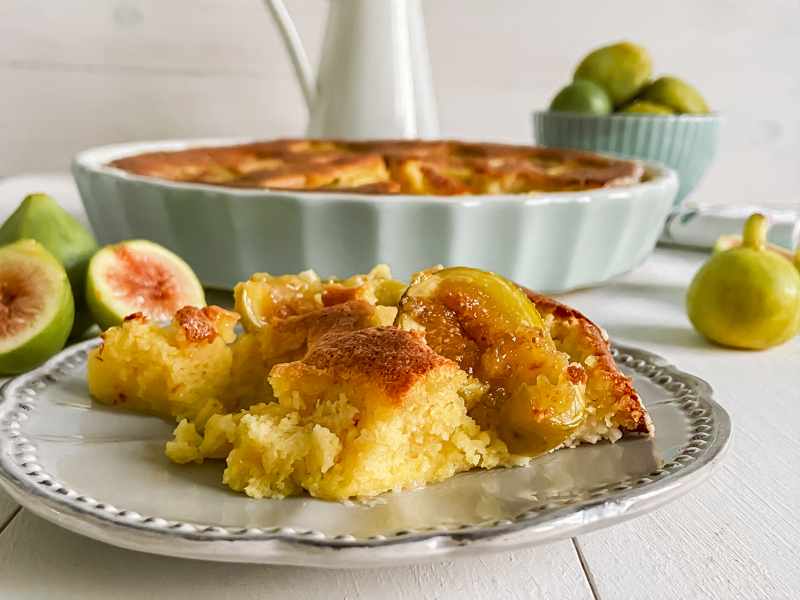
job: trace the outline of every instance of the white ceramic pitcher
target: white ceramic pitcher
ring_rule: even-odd
[[[304,48],[282,0],[265,0],[280,30],[291,58],[309,110],[308,136],[320,138],[359,139],[431,139],[439,136],[436,108],[420,0],[331,0],[321,58],[316,83]]]

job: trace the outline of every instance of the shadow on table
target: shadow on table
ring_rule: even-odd
[[[654,343],[662,345],[705,350],[720,349],[708,342],[693,329],[689,327],[682,327],[659,325],[652,325],[620,324],[607,326],[606,328],[612,340],[639,342],[650,344]]]
[[[582,296],[587,295],[595,296],[599,295],[613,297],[619,302],[619,298],[626,299],[640,299],[670,306],[683,311],[685,307],[686,286],[682,285],[663,283],[653,283],[643,284],[612,280],[612,281],[570,291],[553,294],[553,297],[568,305],[579,304]]]
[[[682,285],[666,284],[638,284],[625,282],[611,286],[609,286],[614,288],[614,293],[631,298],[640,298],[672,306],[681,310],[685,310],[686,287]]]

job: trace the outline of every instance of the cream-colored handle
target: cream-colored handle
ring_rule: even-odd
[[[282,0],[265,0],[268,7],[280,31],[291,60],[307,106],[310,111],[317,94],[315,79],[307,56],[298,33]]]

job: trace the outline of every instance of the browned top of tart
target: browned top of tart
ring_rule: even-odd
[[[642,180],[644,168],[641,162],[617,159],[582,150],[487,143],[466,143],[454,141],[356,141],[284,139],[231,146],[196,148],[180,151],[147,153],[115,160],[108,165],[127,172],[171,181],[200,183],[239,188],[329,191],[371,194],[462,195],[497,194],[519,194],[552,191],[573,191],[632,185]]]
[[[402,404],[404,393],[434,370],[444,366],[457,369],[457,365],[433,351],[424,343],[424,334],[390,327],[375,327],[353,332],[332,331],[320,338],[302,361],[303,365],[313,367],[319,371],[334,374],[341,380],[355,379],[372,385],[397,404]]]

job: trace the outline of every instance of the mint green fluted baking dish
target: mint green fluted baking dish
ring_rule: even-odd
[[[655,161],[664,164],[677,172],[679,177],[679,189],[675,202],[675,208],[682,206],[690,193],[700,181],[711,163],[716,151],[725,118],[717,113],[694,115],[651,115],[618,113],[606,115],[588,115],[566,112],[539,111],[533,114],[534,140],[541,145],[567,147],[603,152]]]
[[[251,140],[203,140],[142,142],[101,147],[82,152],[74,159],[73,172],[92,226],[101,245],[137,238],[151,239],[177,253],[191,265],[204,285],[230,288],[259,271],[277,275],[313,269],[321,275],[348,276],[369,271],[376,263],[387,263],[396,276],[408,280],[413,272],[441,263],[446,266],[468,266],[493,271],[533,289],[544,291],[562,290],[600,282],[634,267],[651,254],[679,187],[675,171],[654,163],[646,163],[646,182],[626,188],[606,188],[589,191],[516,195],[449,197],[239,189],[192,183],[178,183],[131,174],[106,165],[112,160],[145,152],[183,150],[189,147],[230,145]]]

